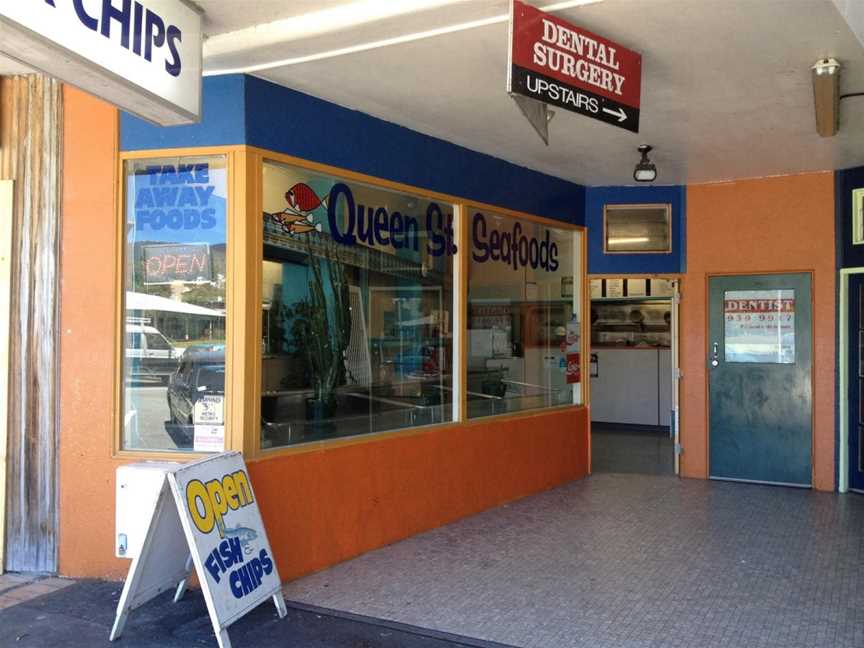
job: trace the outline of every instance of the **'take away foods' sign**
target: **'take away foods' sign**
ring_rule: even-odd
[[[638,133],[641,90],[641,55],[607,39],[580,28],[518,0],[514,0],[512,8],[508,92],[519,94]]]

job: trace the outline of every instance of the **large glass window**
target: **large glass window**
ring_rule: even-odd
[[[470,418],[581,402],[581,327],[580,320],[581,286],[579,260],[580,232],[487,212],[473,211],[470,221],[471,255],[469,261],[468,293],[467,414]]]
[[[268,161],[263,168],[262,370],[261,447],[265,448],[450,421],[453,414],[453,260],[455,252],[453,206]]]
[[[226,206],[227,164],[224,156],[130,160],[125,163],[125,253],[124,384],[122,448],[129,450],[221,451],[224,446],[226,236]]]

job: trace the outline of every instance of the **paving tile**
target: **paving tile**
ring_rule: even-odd
[[[76,581],[72,579],[64,578],[50,577],[39,581],[39,585],[49,588],[51,591],[55,591],[73,585]]]
[[[0,575],[0,590],[19,585],[34,580],[34,577],[28,575],[24,575],[12,573],[8,573]]]
[[[384,548],[286,585],[286,596],[292,600],[528,648],[693,646],[716,648],[735,646],[778,648],[864,647],[864,502],[864,498],[774,487],[677,479],[673,477],[605,473],[498,508]]]
[[[0,595],[0,610],[21,603],[21,601],[11,597],[4,595]]]

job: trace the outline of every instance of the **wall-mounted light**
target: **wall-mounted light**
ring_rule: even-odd
[[[838,132],[839,124],[839,80],[841,65],[835,58],[825,58],[818,61],[812,68],[812,73],[817,133],[823,137],[832,137]]]
[[[648,153],[652,150],[652,146],[646,144],[642,144],[637,149],[641,154],[641,158],[634,170],[633,177],[636,182],[653,182],[657,176],[657,170],[655,165],[648,157]]]

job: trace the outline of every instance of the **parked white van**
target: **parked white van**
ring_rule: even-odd
[[[167,384],[170,377],[176,370],[183,351],[177,348],[157,329],[151,325],[127,323],[126,328],[126,342],[125,353],[127,365],[127,379],[158,378],[162,383]]]

